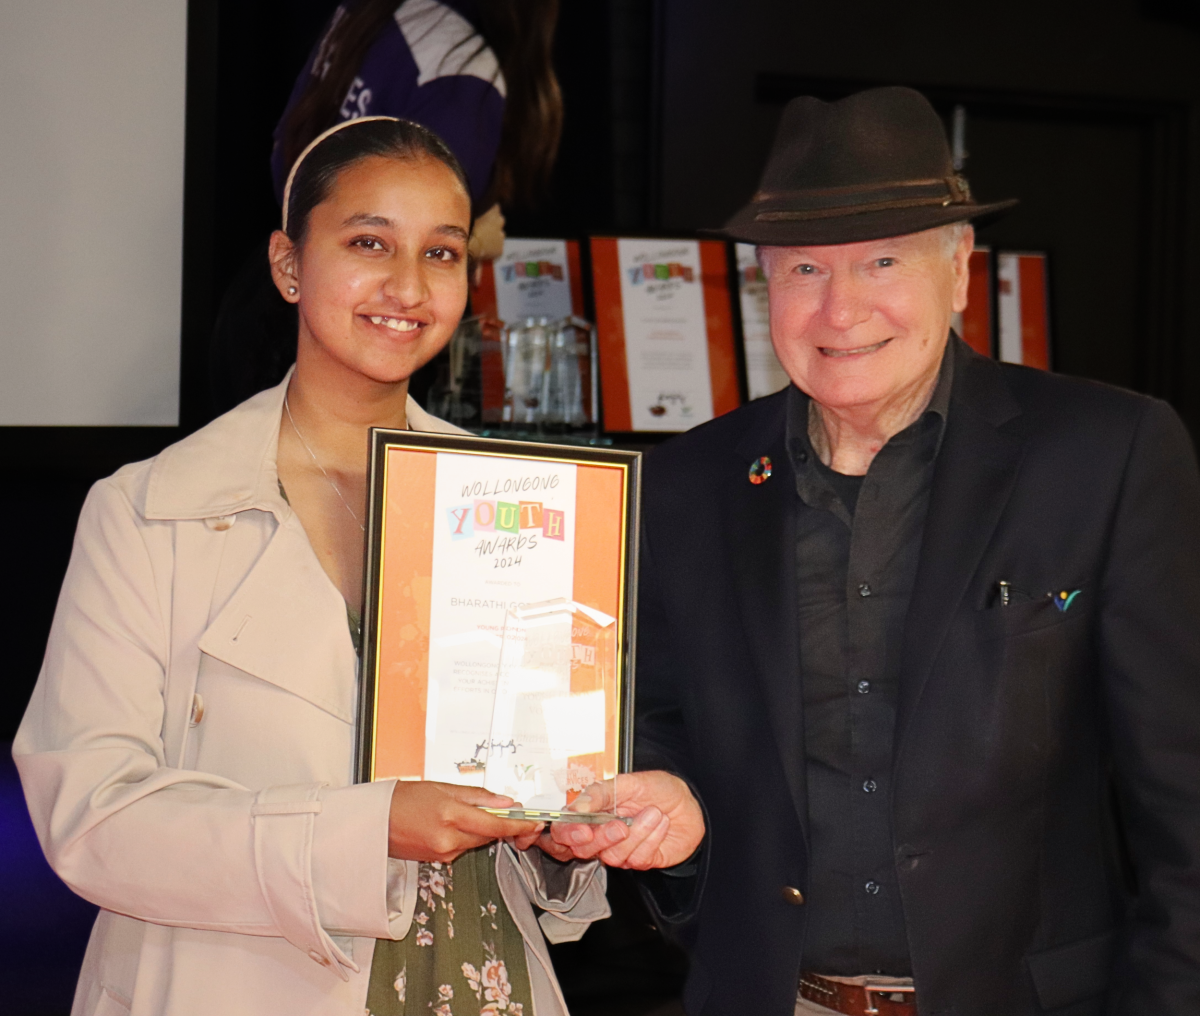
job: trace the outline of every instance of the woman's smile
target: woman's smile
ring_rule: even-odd
[[[368,319],[374,326],[382,326],[390,330],[403,333],[412,333],[423,327],[427,323],[408,317],[399,317],[370,315]]]

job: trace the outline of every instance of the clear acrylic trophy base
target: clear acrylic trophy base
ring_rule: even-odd
[[[496,808],[482,807],[481,810],[498,817],[523,821],[533,821],[551,823],[602,824],[612,821],[620,821],[627,825],[632,825],[634,819],[610,813],[596,812],[578,812],[559,810],[539,810],[520,808]]]

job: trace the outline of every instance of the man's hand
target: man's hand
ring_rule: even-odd
[[[677,777],[663,771],[647,771],[619,775],[616,780],[593,784],[571,806],[576,811],[609,812],[635,819],[630,827],[616,820],[597,826],[575,823],[555,823],[537,840],[540,847],[558,860],[599,858],[607,866],[641,870],[669,867],[682,863],[694,853],[703,838],[705,830],[701,809],[687,785]]]
[[[515,803],[512,799],[477,788],[425,781],[395,783],[391,803],[389,821],[389,856],[406,860],[451,862],[465,851],[502,838],[513,837],[517,848],[525,849],[535,841],[543,826],[539,823],[500,818],[481,811],[480,807],[511,808]]]

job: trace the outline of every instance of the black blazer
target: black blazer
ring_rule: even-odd
[[[1129,392],[986,360],[955,340],[956,367],[947,426],[938,461],[905,635],[893,769],[892,819],[894,852],[921,1016],[1023,1016],[1036,1013],[1189,1016],[1200,1014],[1200,481],[1190,438],[1168,405]],[[707,813],[708,830],[695,875],[647,873],[642,882],[662,927],[685,943],[693,959],[684,1002],[689,1014],[792,1014],[806,912],[786,886],[805,891],[808,882],[802,698],[799,678],[794,555],[794,478],[784,447],[784,394],[761,399],[661,446],[646,461],[637,663],[637,767],[672,769],[690,782]],[[748,482],[748,466],[763,454],[772,458],[773,476],[758,486]],[[1045,596],[1061,590],[1080,591],[1064,612]],[[999,605],[998,581],[1013,585],[1011,605]]]

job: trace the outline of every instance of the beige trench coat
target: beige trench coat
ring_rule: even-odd
[[[76,892],[102,907],[90,940],[72,1016],[259,1016],[363,1016],[375,938],[403,938],[411,923],[417,890],[415,862],[388,861],[386,844],[392,782],[352,785],[357,666],[341,596],[325,574],[296,515],[279,495],[275,453],[286,380],[148,461],[125,467],[93,488],[84,506],[39,681],[14,744],[14,755],[40,842],[53,868]],[[503,895],[524,936],[537,1016],[566,1013],[543,938],[570,940],[607,913],[603,869],[594,864],[559,867],[535,850],[519,855],[506,845],[497,854]],[[416,430],[454,431],[409,401],[409,421]],[[536,920],[530,900],[549,911]]]

